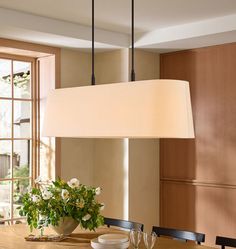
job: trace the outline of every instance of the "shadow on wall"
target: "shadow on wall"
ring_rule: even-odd
[[[103,214],[104,216],[124,219],[128,219],[128,139],[95,139],[94,161],[93,182],[95,186],[99,186],[103,188],[102,194],[100,198],[105,204],[105,208]]]

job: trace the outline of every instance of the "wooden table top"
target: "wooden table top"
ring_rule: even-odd
[[[25,224],[21,224],[17,225],[9,226],[4,226],[0,227],[0,249],[62,249],[69,249],[78,248],[85,249],[92,248],[90,244],[90,240],[97,237],[102,234],[109,233],[116,233],[120,232],[123,233],[125,232],[120,230],[109,228],[99,228],[96,232],[84,230],[77,228],[69,238],[64,240],[60,242],[29,242],[25,241],[24,237],[30,234],[29,229]],[[187,242],[187,243],[167,238],[157,238],[157,240],[154,248],[157,249],[214,249],[210,247],[194,244],[196,243]],[[139,248],[141,249],[145,249],[143,242],[142,242]],[[49,228],[46,233],[52,233]]]

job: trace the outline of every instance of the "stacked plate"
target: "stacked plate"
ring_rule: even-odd
[[[129,246],[129,240],[127,235],[123,234],[104,234],[95,239],[93,239],[91,240],[91,244],[92,248],[97,249],[127,249]]]

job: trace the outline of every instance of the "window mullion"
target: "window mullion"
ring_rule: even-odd
[[[30,171],[30,175],[31,179],[30,183],[32,186],[32,177],[34,174],[34,167],[35,169],[34,161],[35,163],[34,154],[34,149],[35,142],[34,144],[35,129],[34,131],[35,125],[35,119],[34,121],[35,113],[35,102],[34,87],[33,80],[34,74],[33,65],[34,65],[31,61],[31,73],[30,77],[31,85],[31,99],[33,99],[32,103],[31,104],[31,138],[32,140],[30,142],[30,151],[29,153],[31,154],[29,163],[30,163],[31,166]]]
[[[32,137],[31,144],[31,165],[32,163],[31,172],[31,185],[33,185],[33,179],[35,179],[38,175],[38,170],[39,156],[38,158],[39,146],[38,132],[39,126],[38,128],[39,120],[39,116],[38,110],[39,112],[39,105],[38,107],[39,102],[39,98],[38,93],[39,95],[38,83],[38,79],[36,81],[36,74],[38,78],[38,73],[38,72],[36,68],[37,64],[36,59],[35,61],[31,63],[31,72],[32,70],[31,78],[31,82],[35,84],[31,84],[31,92],[33,101],[32,102],[32,110],[31,114],[32,124],[32,128],[31,139]]]

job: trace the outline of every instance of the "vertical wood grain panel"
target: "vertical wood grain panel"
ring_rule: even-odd
[[[162,212],[161,221],[161,226],[167,227],[171,227],[185,230],[187,226],[188,230],[195,230],[195,189],[192,185],[177,184],[161,181],[161,190],[163,194],[161,202],[161,208]]]
[[[230,207],[236,204],[234,200],[236,181],[236,82],[236,43],[223,45],[165,54],[161,55],[161,78],[180,79],[189,81],[190,85],[196,136],[195,140],[176,140],[170,139],[161,141],[160,147],[161,189],[161,221],[162,225],[177,227],[204,232],[206,233],[208,243],[213,243],[216,235],[224,235],[236,237],[233,227],[236,227],[236,218],[235,213]],[[178,220],[180,216],[185,220]],[[224,187],[231,184],[230,188]],[[174,185],[173,181],[179,183]],[[195,212],[190,211],[186,209],[191,209]],[[181,197],[176,200],[176,196]],[[177,209],[173,209],[176,205]],[[202,185],[207,184],[207,187]]]
[[[236,198],[231,198],[236,195],[236,188],[230,188],[206,186],[192,184],[188,184],[181,182],[175,182],[161,181],[161,187],[163,195],[161,203],[162,216],[161,225],[165,227],[171,227],[205,233],[206,235],[206,244],[214,245],[216,235],[222,235],[228,237],[236,237],[235,227],[236,213]]]

